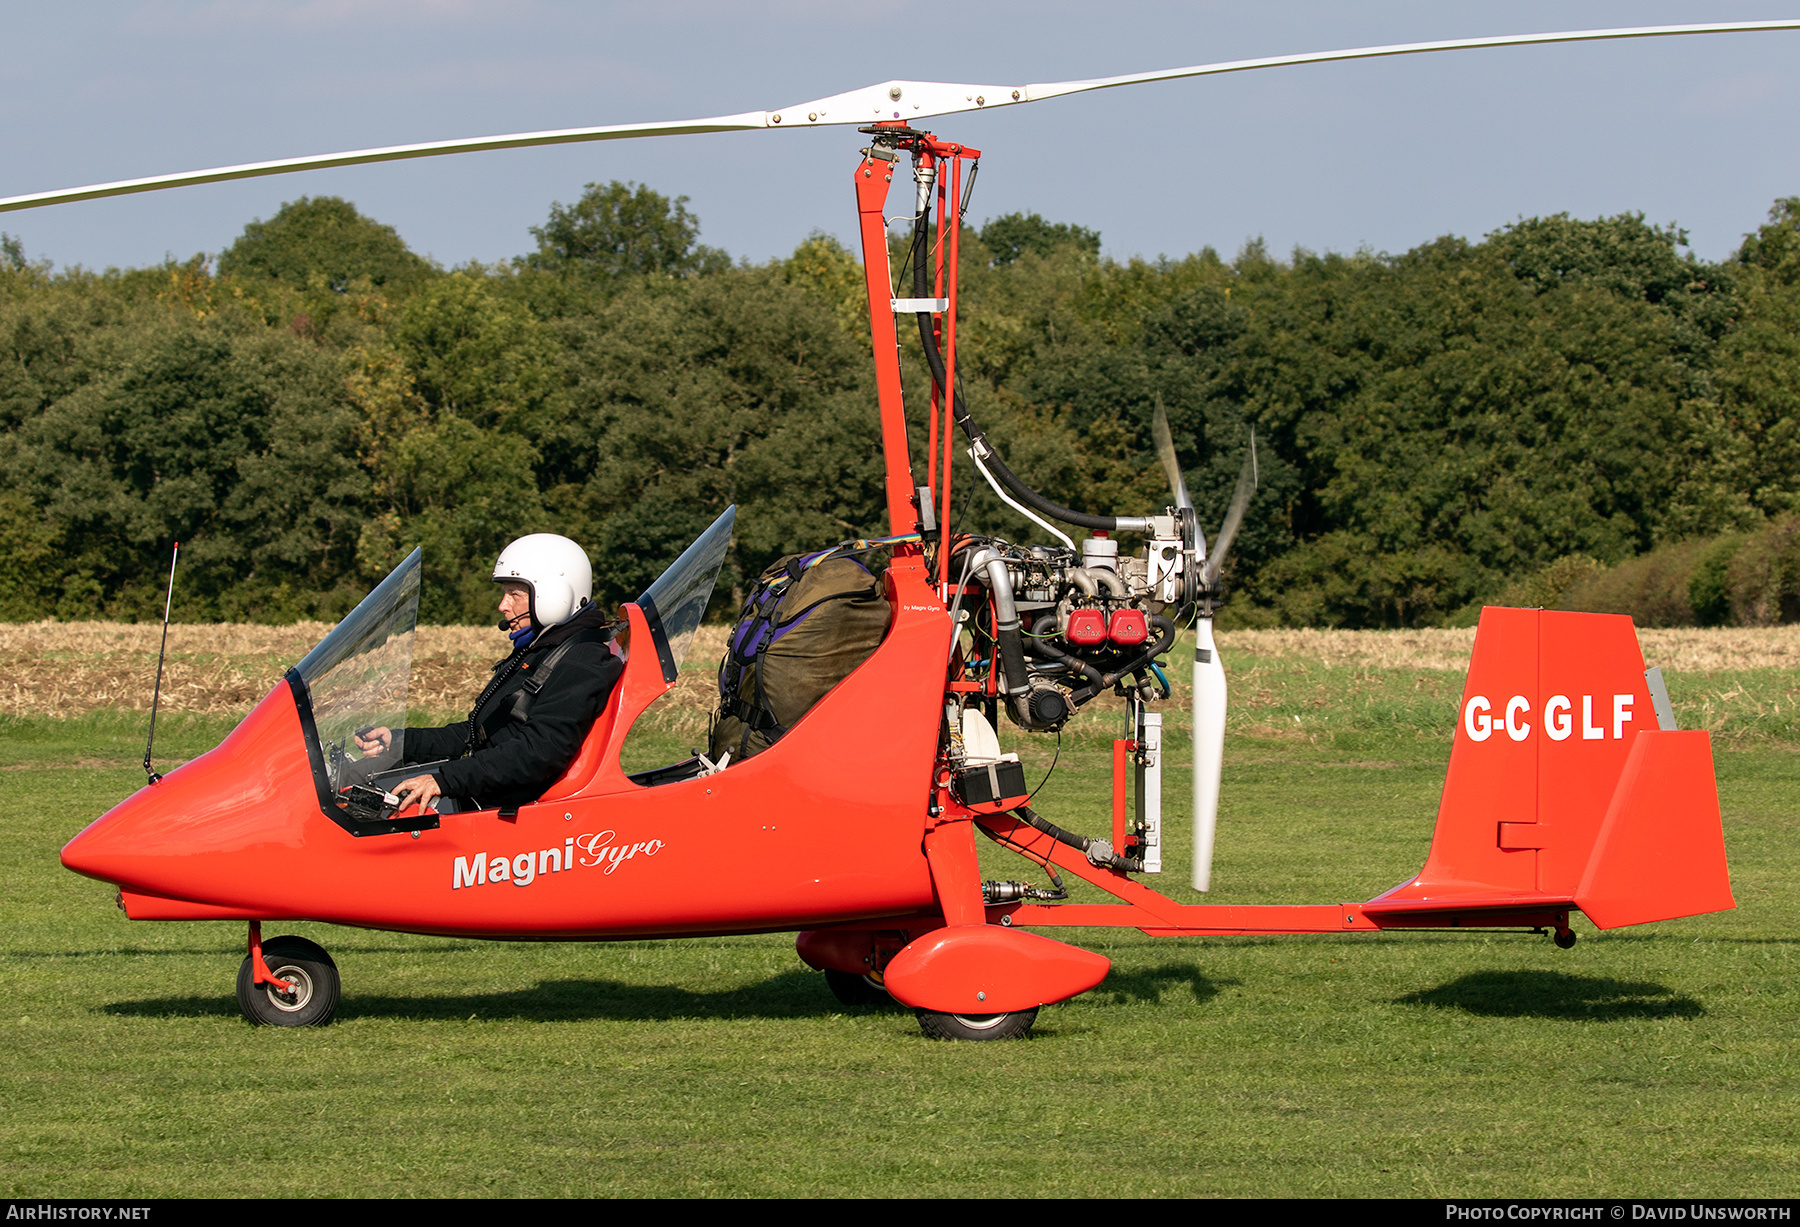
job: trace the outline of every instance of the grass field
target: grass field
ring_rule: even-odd
[[[958,1045],[928,1041],[905,1011],[843,1009],[783,936],[585,945],[462,942],[302,925],[343,968],[346,997],[333,1025],[312,1032],[249,1028],[231,997],[244,934],[238,924],[132,924],[113,907],[110,889],[59,869],[57,848],[141,780],[143,652],[130,633],[37,627],[0,632],[0,659],[28,680],[47,653],[88,675],[51,703],[37,684],[0,696],[0,771],[10,838],[0,850],[0,1020],[11,1055],[0,1067],[0,1181],[12,1196],[351,1195],[1537,1195],[1794,1196],[1800,1188],[1795,970],[1800,931],[1798,657],[1789,631],[1644,639],[1648,658],[1665,666],[1683,725],[1713,728],[1738,911],[1602,934],[1581,922],[1575,950],[1516,933],[1169,941],[1107,929],[1066,935],[1112,958],[1113,974],[1093,993],[1044,1011],[1026,1042]],[[1418,869],[1430,837],[1468,634],[1303,636],[1260,631],[1222,640],[1234,687],[1215,902],[1328,902],[1369,897]],[[176,709],[158,728],[159,763],[206,750],[306,645],[214,630],[185,645]],[[1065,826],[1101,829],[1111,718],[1099,712],[1069,734],[1038,807]],[[487,640],[428,641],[421,632],[422,708],[452,713]],[[643,762],[686,752],[705,691],[705,667],[632,746]],[[1186,902],[1184,740],[1171,746],[1171,870],[1156,885]],[[1021,745],[1036,783],[1052,747]],[[1025,863],[994,853],[995,874],[1032,877]]]

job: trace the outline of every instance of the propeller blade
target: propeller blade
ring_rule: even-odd
[[[1153,437],[1158,454],[1167,476],[1177,507],[1191,510],[1193,506],[1173,442],[1161,396],[1157,394],[1155,401],[1152,429]]]
[[[1224,523],[1207,560],[1203,581],[1210,588],[1216,584],[1229,549],[1242,522],[1247,506],[1259,483],[1259,474],[1256,455],[1254,429],[1252,428],[1249,447]]]
[[[1213,618],[1203,617],[1196,620],[1197,635],[1193,679],[1193,809],[1195,825],[1192,876],[1193,888],[1204,893],[1209,890],[1219,801],[1228,685],[1213,638]]]
[[[214,182],[344,166],[469,152],[640,137],[773,128],[815,127],[915,119],[1001,107],[1129,85],[1278,67],[1454,50],[1670,36],[1800,29],[1800,19],[1599,29],[1407,43],[1231,61],[1095,79],[1013,86],[903,81],[890,81],[772,111],[760,111],[713,118],[579,128],[422,143],[244,164],[0,198],[0,212]]]

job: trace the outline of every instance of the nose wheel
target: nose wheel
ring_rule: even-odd
[[[1038,1012],[1037,1007],[1024,1011],[987,1015],[959,1015],[918,1009],[916,1013],[922,1030],[927,1036],[935,1039],[977,1041],[1022,1038],[1030,1031]]]
[[[239,968],[235,992],[240,1009],[252,1024],[274,1026],[318,1026],[330,1022],[340,998],[339,972],[329,955],[315,943],[296,936],[281,936],[262,943],[253,924],[250,951]]]

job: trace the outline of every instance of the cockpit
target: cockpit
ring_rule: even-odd
[[[321,810],[354,836],[388,834],[437,828],[438,814],[430,811],[395,818],[390,785],[422,765],[402,766],[408,690],[415,647],[423,552],[416,548],[286,676],[300,716]],[[736,507],[726,509],[637,599],[665,685],[673,683],[703,618],[730,543]],[[357,748],[357,734],[383,726],[393,731],[391,746],[379,754],[365,755]]]

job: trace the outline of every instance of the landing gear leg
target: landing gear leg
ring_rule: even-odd
[[[265,943],[261,940],[260,921],[249,923],[248,951],[237,976],[236,995],[240,1008],[251,1024],[281,1026],[318,1026],[329,1022],[340,999],[340,978],[334,963],[322,948],[300,936],[280,936]]]

